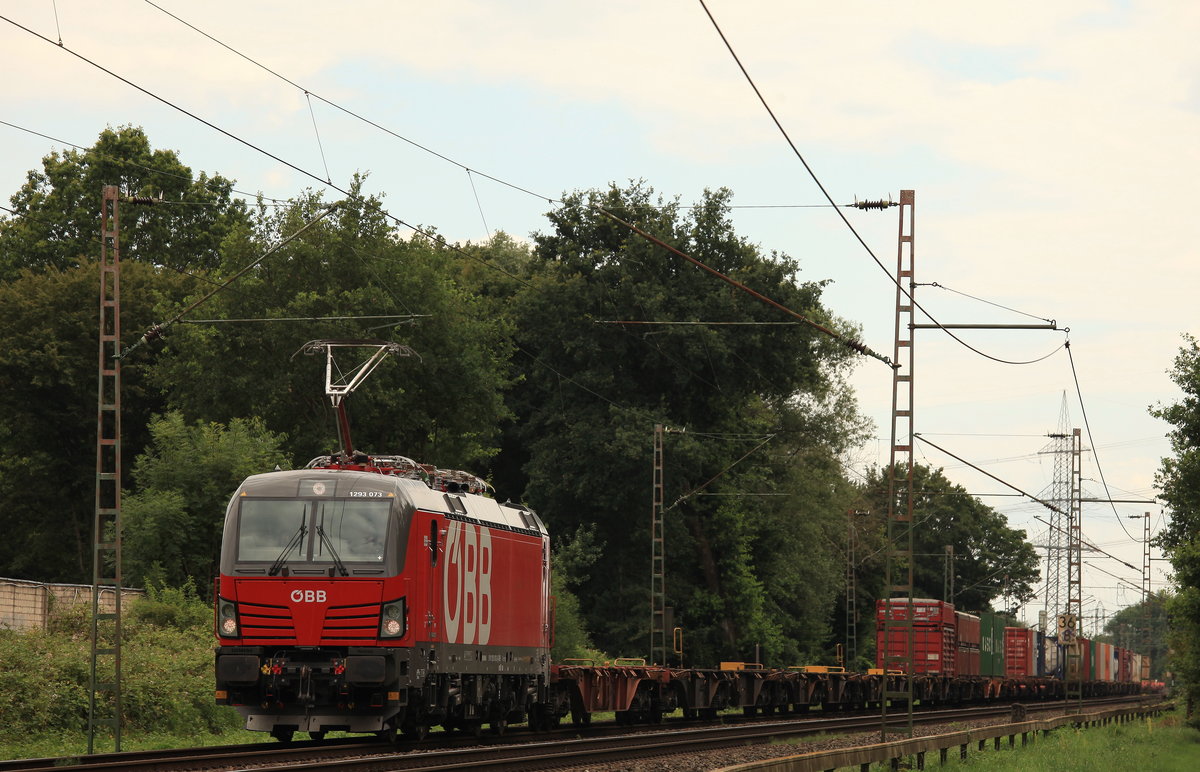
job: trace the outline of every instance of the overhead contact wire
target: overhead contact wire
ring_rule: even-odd
[[[442,237],[407,222],[377,205],[368,201],[337,185],[248,141],[133,82],[67,47],[59,47],[84,62],[132,87],[159,102],[193,119],[243,145],[272,159],[305,176],[342,194],[350,200],[366,205],[394,222],[423,236],[438,244],[500,272],[526,286],[530,286],[528,282],[501,268],[478,257],[447,241]],[[52,45],[54,42],[37,32],[1,14],[0,19]]]
[[[1116,509],[1115,504],[1111,501],[1112,497],[1109,491],[1090,426],[1075,365],[1069,345],[1067,346],[1068,356],[1084,423],[1097,467],[1106,496],[1112,508],[1114,516],[1127,536],[1132,541],[1140,541],[1130,533]]]
[[[250,57],[196,26],[149,0],[143,0],[148,4],[237,56],[306,94],[338,110],[422,151],[469,172],[473,171],[464,164],[404,136],[376,122],[325,98]],[[474,169],[474,173],[509,188],[546,201],[550,203],[563,203],[558,199],[543,195],[486,173]]]
[[[700,261],[633,224],[626,221],[599,205],[593,205],[600,213],[649,241],[692,263],[700,268],[761,301],[797,319],[801,322],[838,341],[860,354],[872,357],[893,368],[897,367],[889,358],[874,351],[861,342],[851,339],[812,320]]]
[[[940,322],[913,298],[900,280],[891,273],[853,226],[821,182],[787,132],[742,62],[710,10],[704,0],[698,1],[727,49],[745,78],[781,134],[793,152],[826,199],[858,242],[877,265],[911,302],[913,306],[923,313],[946,334],[961,345],[979,355],[999,363],[1014,365],[1032,364],[1041,361],[1054,353],[1030,361],[1015,361],[1005,360],[988,354],[972,346],[951,331],[942,327]]]

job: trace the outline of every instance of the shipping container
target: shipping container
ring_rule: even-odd
[[[980,649],[980,674],[989,677],[1005,677],[1004,652],[1004,619],[991,612],[981,612],[980,617],[981,628]]]
[[[931,599],[914,599],[912,604],[913,628],[913,672],[953,676],[955,672],[955,613],[951,604]],[[908,618],[908,599],[891,599],[890,601],[878,600],[877,605],[877,647],[876,664],[878,668],[898,669],[897,660],[906,658],[908,653],[907,630],[903,628],[892,628],[890,639],[885,639],[884,619],[903,621]]]
[[[1119,646],[1117,650],[1118,662],[1117,682],[1128,683],[1133,680],[1133,673],[1134,655],[1132,651]]]
[[[1115,665],[1116,659],[1115,648],[1111,643],[1095,642],[1093,653],[1094,673],[1093,680],[1105,682],[1112,682],[1115,678]]]
[[[1145,681],[1151,681],[1151,665],[1150,656],[1147,654],[1142,654],[1141,659],[1140,670],[1141,676],[1140,680]]]
[[[1051,678],[1062,679],[1065,673],[1064,664],[1063,648],[1056,638],[1051,636],[1044,636],[1042,647],[1042,667],[1039,671],[1039,676]]]
[[[1093,681],[1091,656],[1092,648],[1092,642],[1084,638],[1076,638],[1076,643],[1064,645],[1063,652],[1066,659],[1066,665],[1067,677],[1069,681]]]
[[[956,611],[956,638],[955,669],[956,675],[980,675],[980,620],[978,616]]]
[[[1038,673],[1038,657],[1039,649],[1036,631],[1028,628],[1018,627],[1004,627],[1005,641],[1004,651],[1005,661],[1005,673],[1007,677],[1035,677]]]

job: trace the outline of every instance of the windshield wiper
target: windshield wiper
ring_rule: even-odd
[[[307,532],[306,524],[302,523],[269,569],[268,576],[274,576],[282,570],[289,554],[298,546],[302,543],[303,538]]]
[[[348,571],[334,547],[331,540],[326,534],[322,526],[318,524],[316,531],[322,542],[328,549],[334,562],[334,566],[341,576],[348,576]]]

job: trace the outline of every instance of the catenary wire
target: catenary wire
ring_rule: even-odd
[[[195,179],[185,175],[149,167],[130,160],[97,152],[98,157],[116,163],[121,163],[153,173],[195,183]],[[71,148],[83,152],[87,152],[93,149],[67,141],[0,119],[0,124]],[[234,188],[230,188],[231,192],[253,199],[257,198],[261,193],[251,193]],[[261,196],[273,206],[283,206],[286,202],[282,199],[273,197]],[[199,205],[218,205],[219,202],[172,202],[164,201],[161,203],[180,204],[193,203]]]
[[[1086,406],[1084,402],[1081,388],[1071,349],[1068,347],[1067,351],[1077,395],[1079,401],[1085,428],[1088,434],[1088,440],[1092,448],[1093,455],[1102,484],[1105,490],[1106,499],[1112,499],[1103,471],[1090,426]],[[1131,541],[1139,541],[1129,531],[1116,509],[1115,504],[1110,502],[1114,516],[1125,533]]]
[[[1036,359],[1025,361],[1007,360],[988,354],[973,346],[946,328],[916,300],[899,279],[893,276],[837,205],[797,147],[756,84],[708,7],[704,0],[698,1],[738,67],[772,120],[813,181],[854,237],[876,264],[911,302],[913,306],[923,313],[946,334],[965,348],[983,357],[999,363],[1013,365],[1025,365],[1037,363],[1056,353],[1058,349]]]
[[[453,165],[515,190],[546,201],[550,203],[563,203],[558,199],[540,194],[492,175],[473,169],[443,154],[423,145],[318,94],[290,79],[229,45],[207,32],[165,9],[150,0],[144,2],[246,61],[310,96],[397,139]]]

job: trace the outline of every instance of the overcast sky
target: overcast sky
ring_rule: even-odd
[[[1069,330],[1074,373],[1059,331],[966,331],[959,336],[988,355],[1011,361],[1046,360],[1026,366],[996,364],[932,330],[916,333],[915,428],[933,441],[1032,494],[1051,484],[1054,460],[1044,453],[1066,397],[1071,426],[1084,428],[1084,494],[1112,498],[1151,499],[1167,426],[1147,415],[1147,407],[1180,396],[1166,374],[1186,332],[1197,335],[1200,227],[1195,213],[1200,129],[1200,5],[1189,0],[969,3],[947,0],[907,4],[708,0],[709,8],[804,158],[838,204],[916,190],[916,269],[919,301],[942,322],[1034,324],[1046,318]],[[738,231],[754,243],[801,259],[804,280],[832,280],[824,298],[833,312],[862,326],[864,342],[879,352],[893,350],[894,285],[831,209],[760,104],[697,0],[579,2],[263,2],[115,0],[104,3],[0,2],[0,15],[49,39],[0,23],[1,120],[73,144],[91,146],[104,126],[141,125],[155,147],[174,149],[191,169],[233,177],[239,189],[285,199],[327,178],[343,188],[357,171],[397,218],[433,226],[450,240],[479,241],[498,229],[522,238],[549,227],[543,215],[562,192],[643,178],[663,194],[694,202],[706,187],[734,190]],[[1084,538],[1136,566],[1085,555],[1084,592],[1110,613],[1138,598],[1142,552],[1117,521],[1149,510],[1156,529],[1163,523],[1157,503],[1084,506]],[[886,366],[865,358],[852,378],[862,409],[876,423],[876,437],[850,461],[857,466],[887,463],[892,375]],[[0,124],[0,199],[12,195],[45,154],[64,145]],[[871,250],[892,270],[896,260],[897,210],[846,213]],[[925,444],[917,455],[975,494],[1011,491]],[[1044,508],[1015,498],[984,496],[1037,544],[1045,544]],[[309,174],[296,171],[105,74],[70,53],[81,55]],[[330,106],[330,101],[457,163],[452,164]],[[166,10],[283,77],[275,76],[170,17]],[[464,170],[464,165],[532,192],[525,193]],[[1127,530],[1140,540],[1142,522],[1125,519]],[[1157,563],[1153,583],[1161,587],[1166,564]]]

